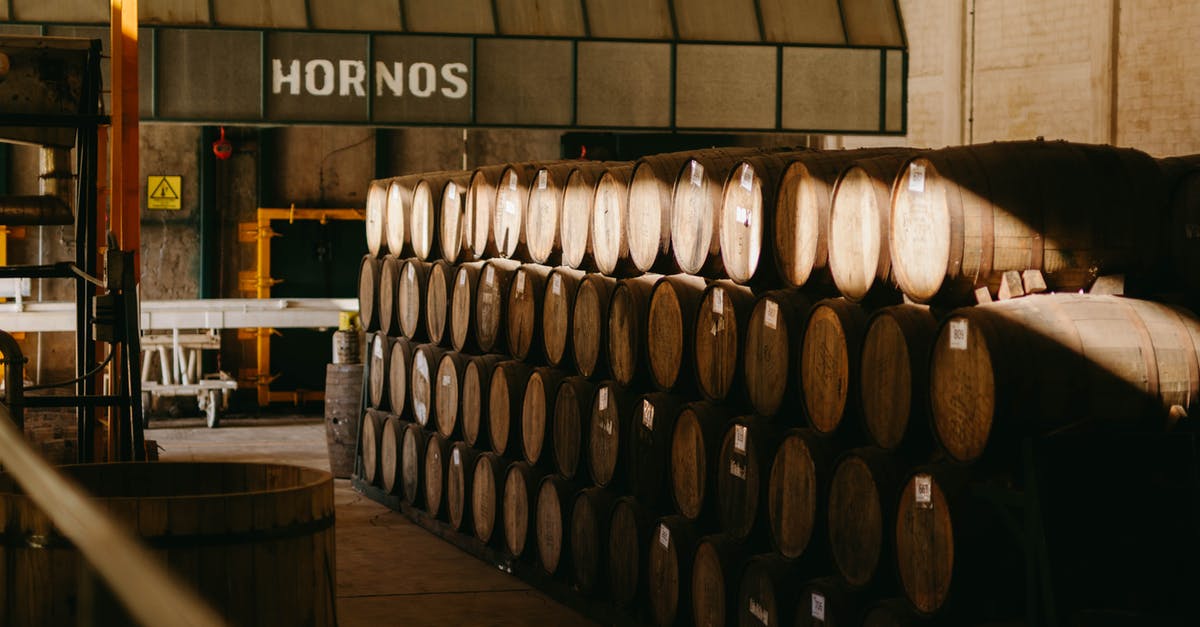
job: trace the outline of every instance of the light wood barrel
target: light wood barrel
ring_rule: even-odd
[[[681,516],[668,516],[659,519],[648,539],[647,579],[650,613],[654,624],[665,627],[691,624],[691,594],[692,568],[699,539],[698,534],[692,524]]]
[[[645,274],[640,276],[623,279],[617,284],[610,301],[607,323],[608,355],[613,378],[620,384],[628,387],[640,382],[648,376],[644,365],[646,353],[646,332],[651,296],[654,286],[663,276],[656,274]]]
[[[365,205],[365,217],[364,221],[366,242],[370,255],[377,256],[387,252],[385,234],[387,180],[376,180],[369,184]]]
[[[742,284],[749,283],[757,277],[775,281],[775,267],[769,257],[772,242],[764,239],[764,226],[774,217],[779,181],[788,164],[789,153],[760,155],[741,159],[730,171],[724,183],[719,208],[719,241],[724,274],[734,281]],[[767,263],[760,265],[760,260],[765,258]],[[769,228],[768,235],[774,230]]]
[[[718,276],[723,272],[720,247],[721,205],[725,182],[744,154],[740,151],[727,153],[723,150],[715,149],[698,153],[684,163],[677,174],[672,195],[670,232],[671,248],[676,264],[682,272],[690,274],[707,274]]]
[[[691,156],[692,152],[679,152],[642,157],[635,163],[629,186],[628,217],[627,223],[630,258],[636,268],[644,272],[657,271],[674,271],[674,262],[670,256],[672,215],[671,210],[673,190],[680,168]]]
[[[531,164],[511,164],[501,173],[495,199],[492,228],[499,255],[504,258],[513,259],[528,259],[528,252],[525,221],[530,185],[538,170],[538,166]]]
[[[802,343],[799,376],[806,416],[811,426],[825,434],[833,434],[846,420],[860,425],[859,366],[868,317],[861,307],[844,299],[825,299],[814,305],[809,315]]]
[[[379,297],[379,287],[381,268],[381,261],[372,255],[365,255],[361,261],[358,278],[358,296],[360,320],[364,330],[368,332],[377,331],[380,326]]]
[[[1167,212],[1162,173],[1149,155],[1130,149],[1057,142],[1007,142],[947,148],[915,156],[902,169],[893,186],[890,245],[894,276],[902,292],[918,303],[968,304],[975,288],[995,280],[1003,271],[1042,270],[1047,287],[1058,292],[1086,289],[1099,274],[1150,272],[1166,258],[1162,228]]]
[[[745,540],[752,536],[766,538],[768,531],[767,511],[769,467],[782,437],[779,429],[760,417],[746,416],[740,418],[728,427],[721,443],[716,470],[716,501],[718,518],[722,530],[739,540]]]
[[[523,457],[530,465],[548,467],[552,466],[554,428],[553,423],[555,403],[559,387],[565,377],[565,372],[552,368],[540,367],[533,370],[524,388],[520,419],[520,446]]]
[[[463,217],[463,227],[465,247],[470,253],[473,259],[486,259],[498,256],[499,252],[493,231],[493,219],[496,197],[500,182],[500,177],[507,167],[507,163],[476,168],[471,175],[467,189]]]
[[[860,626],[863,616],[864,595],[856,592],[847,587],[844,582],[836,577],[822,577],[805,583],[799,592],[799,599],[793,624],[798,627],[821,627]]]
[[[411,423],[400,419],[395,416],[388,416],[383,423],[380,437],[379,460],[380,485],[388,495],[404,496],[403,473],[404,438],[406,429]]]
[[[410,175],[393,178],[388,184],[385,211],[384,232],[389,252],[397,257],[410,254],[408,242],[409,238],[408,227],[408,216],[410,209],[412,194],[412,186],[415,182],[415,177]]]
[[[697,312],[706,287],[706,280],[696,276],[677,274],[662,277],[655,285],[651,295],[647,326],[647,352],[652,382],[658,390],[669,391],[677,387],[686,388],[692,384],[694,339]]]
[[[819,515],[827,508],[827,488],[833,461],[829,441],[811,429],[791,429],[786,432],[773,458],[767,487],[767,517],[770,525],[772,543],[778,553],[789,559],[795,559],[808,554],[811,546],[823,544],[826,516]]]
[[[424,294],[425,311],[424,316],[427,338],[432,343],[442,345],[449,345],[448,322],[456,276],[456,268],[443,260],[438,260],[429,267],[425,295]]]
[[[624,485],[629,465],[629,435],[635,415],[640,408],[637,397],[612,381],[603,381],[597,387],[588,422],[587,459],[591,478],[597,486]]]
[[[554,269],[546,279],[546,287],[543,297],[543,308],[541,316],[542,343],[548,365],[556,367],[564,367],[572,362],[571,350],[572,326],[574,302],[578,286],[585,275],[580,271],[563,266]]]
[[[668,471],[673,502],[676,511],[687,519],[695,521],[715,510],[716,476],[722,470],[718,466],[720,448],[729,423],[735,416],[733,409],[718,406],[705,402],[689,403],[681,412],[674,426],[670,445]]]
[[[386,414],[376,412],[368,409],[363,417],[361,428],[361,452],[363,468],[363,479],[370,485],[381,485],[380,479],[382,475],[380,471],[380,454],[382,446],[382,435],[385,422],[387,418]]]
[[[693,370],[697,387],[705,398],[714,401],[744,399],[744,380],[742,376],[742,338],[746,337],[748,321],[756,299],[750,289],[727,280],[722,280],[708,284],[696,313],[696,322],[692,339]]]
[[[792,626],[796,614],[798,593],[803,583],[801,572],[797,565],[775,554],[761,554],[749,559],[742,573],[738,597],[737,624],[741,627],[777,627]]]
[[[551,166],[541,166],[533,175],[530,185],[525,217],[525,231],[526,243],[530,259],[535,263],[546,264],[556,264],[561,256],[561,245],[559,237],[560,220],[567,175],[577,165],[574,161]]]
[[[591,234],[591,248],[595,263],[600,272],[612,276],[629,272],[634,269],[629,259],[629,245],[626,224],[628,217],[628,187],[632,166],[609,167],[597,181],[593,198]]]
[[[485,544],[492,543],[494,537],[502,536],[504,534],[495,534],[496,524],[501,517],[503,492],[505,476],[505,462],[500,456],[492,452],[481,452],[477,457],[472,475],[470,512],[475,536]]]
[[[955,460],[966,462],[978,459],[991,447],[1010,453],[1020,436],[1047,432],[1067,427],[1118,430],[1163,431],[1173,415],[1193,413],[1200,384],[1197,352],[1200,345],[1200,321],[1190,314],[1161,304],[1118,297],[1060,294],[1031,296],[958,310],[941,323],[933,348],[930,369],[930,390],[934,433],[942,448]]]
[[[507,359],[502,355],[484,355],[471,357],[463,373],[461,393],[461,429],[463,440],[473,447],[483,450],[489,449],[491,445],[488,422],[490,399],[490,385],[495,366]]]
[[[608,373],[608,362],[605,350],[607,343],[605,336],[607,316],[610,300],[616,284],[615,279],[597,274],[589,274],[580,282],[575,298],[572,318],[572,337],[573,355],[577,373],[589,377],[601,377]]]
[[[448,472],[448,465],[451,457],[449,441],[438,433],[429,433],[427,439],[423,459],[424,460],[423,487],[425,498],[425,509],[428,514],[436,519],[447,519],[446,505],[447,497],[445,489]]]
[[[567,479],[558,475],[546,475],[537,486],[535,510],[535,535],[538,560],[543,570],[550,575],[566,571],[570,561],[569,544],[571,540],[572,509],[575,502],[576,487]]]
[[[446,489],[446,517],[452,530],[464,533],[474,533],[471,507],[473,478],[479,451],[462,442],[455,442],[451,447],[449,464],[447,468]]]
[[[569,539],[571,580],[584,596],[599,596],[607,587],[608,522],[611,518],[615,500],[611,492],[603,488],[594,487],[582,490],[575,496],[571,514]]]
[[[404,262],[399,274],[396,302],[397,318],[400,333],[412,340],[426,340],[429,325],[426,323],[425,316],[428,309],[426,299],[429,292],[431,264],[415,259],[409,259]]]
[[[469,262],[457,266],[450,300],[449,321],[450,341],[455,350],[462,352],[470,352],[477,349],[477,317],[476,296],[481,274],[485,262]]]
[[[388,391],[390,356],[391,358],[391,339],[381,331],[372,334],[371,347],[368,362],[368,405],[373,408],[385,410],[390,408]]]
[[[452,264],[475,258],[467,243],[467,224],[469,216],[465,213],[471,172],[464,175],[455,177],[446,183],[442,189],[439,210],[439,223],[438,238],[441,259]]]
[[[442,205],[447,186],[453,183],[464,187],[469,180],[469,173],[460,171],[420,174],[413,186],[409,223],[410,245],[415,257],[426,262],[441,257],[442,245]],[[461,232],[455,241],[461,242]]]
[[[398,317],[399,311],[397,300],[400,288],[399,283],[405,261],[387,254],[381,261],[377,303],[379,320],[379,327],[382,332],[390,336],[396,336],[401,335],[401,329]]]
[[[576,479],[586,449],[589,427],[588,422],[593,404],[596,388],[595,384],[583,377],[565,377],[558,387],[554,402],[551,448],[555,470],[566,479]]]
[[[873,293],[895,292],[890,284],[891,258],[889,250],[890,190],[897,173],[908,158],[904,155],[889,155],[856,162],[842,171],[834,185],[829,217],[828,252],[829,269],[835,284],[842,295],[854,302],[861,302]]]
[[[534,264],[523,264],[516,272],[507,295],[508,301],[505,310],[506,345],[509,353],[518,359],[540,361],[543,355],[542,332],[543,299],[546,289],[546,280],[551,271],[550,267]]]
[[[607,555],[609,594],[614,604],[619,607],[628,608],[645,595],[643,581],[646,576],[645,567],[653,519],[634,497],[625,496],[618,499],[614,504],[608,530]]]
[[[794,372],[800,363],[800,351],[812,300],[808,295],[795,289],[769,291],[759,296],[751,312],[747,327],[744,355],[744,378],[749,399],[756,412],[766,416],[776,415],[782,408],[797,405],[797,387]]]
[[[871,315],[863,344],[861,366],[861,394],[863,418],[867,434],[873,444],[888,450],[904,450],[919,454],[928,452],[933,443],[929,427],[929,385],[928,372],[930,352],[937,329],[937,321],[927,307],[916,305],[898,305],[881,309]]]
[[[403,488],[402,495],[407,504],[417,507],[424,507],[426,502],[425,483],[425,463],[424,456],[428,434],[418,423],[407,423],[404,429],[402,440],[401,464],[402,468],[401,473]]]
[[[411,417],[412,409],[410,379],[414,348],[406,338],[394,338],[391,345],[388,367],[387,391],[391,412],[403,418]]]
[[[420,427],[433,429],[436,425],[436,414],[437,408],[434,396],[435,389],[437,385],[436,375],[445,350],[432,344],[422,344],[417,347],[413,355],[410,383],[410,394],[412,401],[412,412],[413,418]]]
[[[896,504],[906,468],[896,459],[881,449],[868,447],[849,450],[843,454],[834,471],[829,490],[828,523],[830,546],[836,571],[849,586],[856,589],[862,589],[879,580],[889,578],[894,557],[893,532],[896,520]]]
[[[856,161],[891,154],[911,154],[914,150],[907,148],[869,149],[807,152],[787,157],[789,164],[780,179],[774,212],[772,246],[780,279],[793,287],[830,282],[827,238],[833,186],[838,176],[846,166]]]
[[[517,461],[507,466],[503,486],[503,497],[502,518],[504,534],[504,545],[509,555],[515,558],[521,557],[530,546],[536,543],[534,500],[538,493],[538,484],[544,474],[523,461]]]
[[[522,414],[524,393],[528,382],[533,373],[533,369],[524,363],[516,361],[505,361],[495,365],[489,385],[487,430],[492,450],[501,455],[508,454],[510,450],[515,453],[522,445]]]
[[[736,623],[737,597],[740,574],[746,560],[742,546],[727,535],[715,534],[702,538],[697,548],[692,570],[691,593],[694,624],[710,626],[732,625]]]
[[[437,432],[445,438],[450,439],[460,437],[462,432],[462,409],[463,397],[461,393],[470,356],[452,351],[444,354],[440,361],[435,375],[434,400],[435,409],[434,420]]]
[[[589,164],[579,165],[571,170],[566,178],[560,222],[560,239],[563,264],[576,269],[592,270],[595,266],[592,251],[592,240],[591,235],[593,200],[597,182],[607,168],[602,164]]]
[[[475,301],[476,312],[475,317],[476,323],[475,330],[477,344],[483,352],[506,352],[505,336],[506,329],[505,325],[506,309],[509,293],[520,266],[516,261],[500,259],[492,259],[485,262],[478,284]]]
[[[628,484],[632,494],[645,506],[654,510],[666,510],[670,505],[668,470],[672,437],[675,425],[683,406],[679,398],[665,393],[653,393],[639,397],[630,426],[627,462]]]

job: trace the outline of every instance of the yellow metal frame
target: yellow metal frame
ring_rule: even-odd
[[[280,236],[269,226],[272,220],[287,220],[289,224],[297,220],[317,220],[322,225],[331,220],[365,220],[365,211],[361,209],[345,208],[321,209],[298,209],[293,205],[289,208],[258,208],[256,222],[239,224],[239,242],[256,243],[256,266],[254,270],[239,273],[239,289],[244,293],[252,293],[255,298],[271,298],[271,287],[282,281],[271,276],[271,238]],[[306,401],[319,401],[325,399],[322,391],[299,390],[289,391],[271,391],[270,386],[280,375],[271,373],[270,362],[270,337],[281,333],[271,328],[244,329],[239,335],[240,340],[254,340],[257,363],[254,369],[244,369],[238,379],[256,386],[259,406],[265,406],[273,402],[291,402],[298,405]]]

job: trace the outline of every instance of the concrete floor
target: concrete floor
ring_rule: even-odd
[[[355,492],[347,480],[335,480],[338,620],[342,627],[393,625],[446,627],[455,625],[524,626],[590,625],[589,621],[513,576],[503,573],[431,534],[400,515]],[[325,469],[329,468],[322,418],[291,416],[274,418],[226,418],[219,429],[207,429],[199,418],[152,421],[145,438],[158,441],[161,459],[180,461],[228,461],[285,463]]]

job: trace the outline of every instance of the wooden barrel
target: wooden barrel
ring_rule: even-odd
[[[929,452],[933,443],[929,427],[929,385],[928,372],[930,352],[937,329],[937,321],[927,307],[906,304],[884,308],[872,313],[862,347],[860,392],[865,429],[872,443],[887,450],[900,450],[918,455]]]
[[[411,417],[412,409],[410,379],[410,375],[413,358],[413,346],[406,338],[394,338],[391,343],[390,356],[388,363],[387,395],[391,412],[403,418]]]
[[[596,485],[602,487],[623,483],[628,469],[628,442],[634,414],[640,409],[637,397],[612,381],[604,381],[597,386],[588,421],[587,458],[591,478]]]
[[[412,186],[415,181],[413,174],[392,179],[388,185],[385,211],[384,232],[389,252],[397,257],[409,254],[408,237],[408,214],[410,209],[412,193]]]
[[[789,153],[759,155],[740,159],[730,172],[723,185],[718,210],[718,229],[722,263],[724,274],[737,283],[749,283],[757,277],[775,279],[774,265],[769,259],[760,268],[764,271],[759,276],[760,264],[764,249],[770,251],[770,243],[764,240],[764,226],[775,211],[779,180],[787,165]]]
[[[492,228],[499,255],[504,258],[513,259],[529,259],[525,223],[530,186],[539,168],[532,164],[511,164],[505,168],[500,177],[495,199]]]
[[[524,458],[530,465],[548,467],[552,466],[554,426],[553,422],[555,405],[558,389],[566,375],[563,371],[546,367],[534,368],[528,379],[522,394],[519,435],[521,451]]]
[[[424,317],[428,342],[443,345],[449,344],[447,331],[453,291],[455,286],[456,268],[443,260],[438,260],[429,267],[425,293],[424,297],[425,309]]]
[[[1166,177],[1175,183],[1169,187],[1170,224],[1168,242],[1174,278],[1185,288],[1194,303],[1196,294],[1200,291],[1200,163],[1200,159],[1192,156],[1177,165],[1180,173]]]
[[[666,511],[670,506],[668,465],[670,460],[671,443],[675,425],[683,406],[680,398],[664,393],[654,393],[641,396],[633,413],[633,419],[630,424],[627,461],[628,485],[633,495],[645,506],[655,511]]]
[[[689,403],[681,412],[675,424],[670,443],[668,471],[675,510],[687,519],[695,521],[715,509],[716,476],[720,470],[717,466],[721,444],[729,422],[735,417],[733,409],[718,406],[705,402]]]
[[[647,322],[647,351],[653,385],[661,391],[670,391],[678,387],[685,389],[692,384],[694,338],[698,308],[707,285],[703,278],[689,275],[669,275],[661,278],[655,285],[652,292]]]
[[[695,529],[690,522],[680,516],[668,516],[659,519],[648,539],[647,580],[650,613],[654,624],[665,627],[691,624],[691,594],[692,568],[699,539]]]
[[[744,351],[744,378],[749,399],[756,412],[766,416],[776,415],[783,408],[798,404],[794,372],[800,362],[800,349],[812,302],[809,296],[795,289],[766,292],[758,297],[747,323],[746,344]]]
[[[168,565],[180,584],[192,589],[230,625],[276,624],[326,626],[336,625],[336,581],[334,533],[334,491],[332,475],[321,470],[276,464],[196,462],[135,462],[60,466],[59,471],[89,494],[121,526],[138,538],[164,567]],[[125,625],[133,622],[74,544],[68,542],[11,475],[0,475],[1,524],[15,534],[5,547],[5,601],[0,607],[0,622],[7,625]]]
[[[387,254],[381,261],[377,304],[380,330],[391,337],[401,335],[401,329],[398,317],[399,311],[397,300],[400,287],[399,283],[405,261]]]
[[[796,614],[798,593],[803,583],[801,573],[795,564],[775,554],[762,554],[750,558],[743,569],[738,596],[737,624],[742,627],[779,627],[792,625]]]
[[[716,472],[716,501],[718,517],[722,530],[739,540],[745,540],[751,536],[766,538],[768,529],[767,512],[768,492],[767,470],[782,437],[779,429],[760,417],[746,416],[738,419],[729,426],[721,443]]]
[[[418,423],[407,423],[403,433],[401,460],[401,475],[403,487],[402,495],[407,504],[417,507],[426,507],[425,478],[425,472],[426,466],[424,456],[426,451],[429,434]]]
[[[326,438],[331,471],[336,478],[350,478],[353,474],[358,442],[359,422],[362,412],[363,364],[354,364],[327,364],[326,369],[324,415],[326,430]]]
[[[572,316],[572,342],[574,362],[578,373],[589,378],[604,376],[608,371],[608,362],[605,350],[607,344],[605,336],[607,316],[610,300],[616,284],[614,279],[598,274],[587,274],[580,283],[575,298]]]
[[[451,184],[465,186],[469,179],[469,173],[457,171],[420,174],[413,186],[409,224],[410,244],[413,253],[418,260],[431,261],[441,256],[442,245],[442,204],[446,191]],[[461,242],[461,232],[456,241]]]
[[[544,571],[551,575],[566,571],[570,560],[569,546],[573,508],[577,489],[571,481],[559,475],[546,475],[538,485],[535,508],[535,533],[538,561]]]
[[[692,570],[691,592],[693,621],[695,625],[710,626],[734,625],[737,617],[739,576],[746,560],[742,547],[725,534],[715,534],[702,538],[697,547]]]
[[[559,236],[560,217],[562,212],[562,201],[567,176],[572,168],[576,167],[576,162],[566,162],[552,166],[542,166],[534,173],[530,184],[525,217],[525,230],[526,244],[530,258],[533,262],[541,264],[556,264],[561,256],[561,246]]]
[[[368,484],[381,485],[380,456],[382,445],[382,435],[385,422],[387,418],[386,414],[378,413],[368,409],[363,418],[361,428],[361,452],[363,468],[363,478]]]
[[[548,365],[556,367],[564,367],[571,362],[571,345],[574,302],[578,286],[585,275],[580,271],[565,267],[554,268],[546,280],[546,287],[543,297],[543,309],[541,315],[542,345]]]
[[[521,360],[541,361],[544,352],[542,341],[543,335],[541,330],[546,279],[551,272],[551,268],[535,264],[524,264],[517,270],[507,295],[507,304],[505,308],[505,336],[509,354]]]
[[[894,293],[894,288],[890,285],[891,259],[889,251],[890,193],[892,183],[907,157],[903,155],[889,155],[856,162],[845,169],[835,182],[829,217],[828,264],[834,282],[841,294],[853,302],[859,302],[876,293]]]
[[[449,332],[451,344],[458,352],[469,352],[477,349],[477,316],[476,297],[484,262],[469,262],[457,266],[451,295],[449,311]]]
[[[475,328],[477,345],[483,352],[506,352],[505,338],[506,329],[505,322],[509,293],[520,266],[516,261],[500,259],[491,259],[485,262],[478,284],[475,301],[476,312],[475,317],[476,324]]]
[[[451,455],[449,450],[450,442],[438,433],[429,433],[427,439],[423,458],[424,462],[423,478],[424,482],[423,490],[425,497],[425,511],[435,519],[447,519],[445,482],[448,477],[448,465]]]
[[[410,391],[412,402],[412,416],[418,425],[432,429],[436,426],[436,406],[434,392],[437,386],[436,375],[442,358],[446,351],[441,348],[431,344],[420,344],[414,352],[411,370]]]
[[[505,476],[505,461],[498,455],[491,452],[481,452],[477,457],[472,474],[470,512],[475,537],[485,544],[491,543],[495,533],[496,523],[499,518],[502,506],[501,498],[503,491]]]
[[[487,431],[492,451],[502,455],[508,454],[510,450],[515,452],[522,444],[522,417],[523,403],[526,387],[533,373],[533,369],[524,363],[516,361],[504,361],[495,365],[489,385]]]
[[[744,151],[727,152],[719,149],[697,152],[683,164],[677,174],[672,194],[670,231],[671,247],[676,264],[683,273],[720,275],[723,270],[721,260],[720,213],[725,181],[744,155]]]
[[[847,420],[860,425],[860,396],[858,392],[862,341],[866,331],[868,315],[861,307],[844,299],[825,299],[814,305],[810,312],[802,341],[799,377],[806,415],[811,426],[825,434],[832,434]]]
[[[515,558],[521,557],[530,545],[536,543],[534,500],[538,493],[538,483],[545,474],[522,461],[510,463],[505,472],[503,487],[502,519],[504,534],[504,545],[509,555]]]
[[[925,623],[914,610],[909,602],[902,598],[890,598],[877,601],[869,606],[864,613],[862,627],[916,627]]]
[[[862,595],[851,590],[842,581],[835,577],[823,577],[807,581],[799,591],[799,602],[796,609],[793,625],[800,627],[817,627],[860,626],[863,615],[863,600]]]
[[[385,410],[390,409],[388,390],[390,357],[392,340],[382,330],[372,334],[371,345],[371,351],[368,361],[368,403],[370,407]]]
[[[450,449],[450,461],[446,470],[446,481],[445,496],[446,518],[453,530],[463,533],[473,533],[473,521],[471,506],[473,478],[479,451],[462,442],[454,442]]]
[[[468,216],[466,212],[466,200],[471,173],[464,176],[456,177],[447,182],[442,190],[439,211],[439,225],[438,236],[441,259],[451,264],[474,258],[467,244],[467,229]]]
[[[608,528],[607,558],[609,593],[614,605],[624,608],[633,605],[645,592],[644,580],[646,559],[653,519],[635,498],[626,496],[617,499],[613,506]]]
[[[500,177],[508,167],[506,163],[475,168],[468,182],[463,218],[463,226],[465,246],[474,259],[485,259],[496,257],[499,253],[493,230],[493,217],[497,192],[500,184]]]
[[[836,571],[848,585],[855,589],[862,589],[880,580],[889,578],[894,558],[892,532],[895,528],[896,502],[900,491],[905,469],[901,463],[882,449],[868,447],[853,449],[843,454],[837,464],[829,490],[828,523],[830,546]]]
[[[453,351],[443,354],[435,375],[436,381],[434,392],[434,421],[437,432],[445,438],[452,439],[461,436],[462,395],[461,391],[470,357]]]
[[[490,448],[491,442],[487,426],[489,422],[490,386],[494,369],[498,363],[505,361],[505,357],[500,355],[471,356],[463,374],[461,392],[461,430],[463,439],[471,446],[484,450]]]
[[[597,168],[590,164],[579,166],[571,170],[566,179],[566,186],[563,194],[560,233],[560,239],[562,251],[562,263],[570,268],[589,270],[594,268],[591,233],[593,200],[597,183],[606,168],[602,167]]]
[[[608,524],[616,500],[611,492],[603,488],[594,487],[581,490],[575,495],[571,511],[569,538],[571,579],[579,591],[585,596],[599,596],[600,592],[606,589]]]
[[[755,302],[754,294],[747,288],[726,280],[709,283],[704,293],[697,311],[692,343],[693,370],[697,387],[706,399],[715,401],[744,399],[744,381],[741,376],[742,356],[741,338],[745,337],[751,312]]]
[[[856,161],[891,154],[911,154],[914,149],[904,148],[867,149],[807,152],[788,156],[788,165],[780,179],[774,211],[772,242],[777,269],[784,282],[794,287],[829,282],[827,234],[829,230],[829,217],[833,186],[838,176],[846,166]]]
[[[364,220],[365,232],[365,237],[370,255],[377,256],[387,252],[386,241],[384,234],[385,229],[387,186],[387,180],[377,180],[371,182],[368,189],[365,205],[365,216]]]
[[[899,173],[892,193],[890,246],[894,276],[901,290],[917,303],[966,304],[973,301],[973,289],[996,279],[1004,271],[1042,270],[1047,287],[1056,292],[1086,289],[1098,275],[1149,272],[1166,260],[1162,229],[1167,212],[1162,173],[1149,155],[1130,149],[1059,142],[1032,141],[995,143],[947,148],[914,156]]]
[[[1019,436],[1068,428],[1162,431],[1174,413],[1193,413],[1200,384],[1197,350],[1200,345],[1200,322],[1190,314],[1161,304],[1118,297],[1061,294],[1031,296],[958,310],[942,322],[931,353],[930,388],[934,432],[942,448],[956,461],[976,461],[988,448],[1011,453]]]
[[[795,559],[809,554],[815,540],[818,545],[823,542],[826,517],[819,514],[827,508],[827,489],[832,463],[832,455],[829,442],[812,429],[791,429],[786,432],[773,458],[767,487],[767,519],[770,526],[772,543],[777,552],[786,558]]]
[[[593,198],[591,234],[591,249],[596,266],[601,273],[612,276],[626,273],[634,269],[629,259],[629,245],[626,225],[628,218],[628,187],[632,166],[608,167],[597,181]]]
[[[358,297],[360,321],[365,331],[370,332],[379,330],[380,324],[380,318],[378,292],[381,269],[381,264],[380,260],[371,255],[365,255],[361,261],[358,278]]]
[[[574,376],[564,378],[558,387],[554,402],[552,427],[551,448],[555,470],[566,479],[574,479],[579,474],[579,468],[586,449],[589,431],[587,421],[590,416],[596,391],[596,385],[583,377]],[[526,441],[530,440],[527,434]]]
[[[350,329],[339,329],[332,334],[332,354],[331,365],[358,365],[362,363],[362,342],[359,329],[352,328]]]
[[[654,286],[663,275],[645,274],[619,281],[611,297],[607,322],[608,352],[609,362],[613,378],[622,386],[632,386],[645,377],[646,331],[651,296]]]
[[[400,333],[412,340],[424,340],[427,336],[428,325],[425,319],[425,315],[428,308],[426,300],[430,285],[429,281],[432,264],[415,259],[409,259],[404,262],[398,278],[398,288],[395,305],[397,312],[396,316]]]
[[[399,419],[395,416],[388,416],[383,424],[380,439],[379,460],[380,484],[386,494],[403,496],[404,484],[403,486],[404,445],[405,431],[411,423]]]

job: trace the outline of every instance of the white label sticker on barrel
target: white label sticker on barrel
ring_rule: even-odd
[[[603,411],[607,409],[608,405],[608,387],[604,387],[599,390],[598,395],[598,407],[599,411]]]
[[[815,592],[811,594],[811,616],[815,619],[821,621],[825,621],[825,596]]]
[[[949,343],[952,350],[967,350],[968,346],[968,321],[965,319],[954,319],[949,324],[950,339]]]
[[[449,387],[451,384],[451,378],[449,374],[443,374],[441,378],[441,387]]]
[[[460,449],[454,447],[452,454],[452,461],[453,465],[457,466],[461,466],[461,456]]]
[[[383,350],[382,342],[377,340],[374,342],[373,351],[374,357],[378,359],[382,359],[384,351]]]
[[[518,273],[516,283],[516,292],[518,296],[522,296],[524,294],[525,286],[525,281],[526,277],[525,273],[521,272],[522,273]]]
[[[908,187],[911,192],[923,192],[925,188],[925,166],[917,163],[911,163],[909,169],[909,180]]]
[[[753,169],[748,165],[743,165],[741,172],[740,183],[742,187],[748,191],[752,190],[753,176]]]
[[[415,268],[413,264],[408,264],[406,273],[409,281],[415,280]]]
[[[699,186],[701,185],[704,169],[703,165],[696,161],[692,161],[690,171],[690,181],[693,186]]]
[[[759,603],[757,599],[751,598],[749,602],[749,611],[762,625],[769,625],[770,621],[770,616],[768,610]]]
[[[461,286],[465,286],[467,277],[465,271],[460,271],[458,275],[458,284]]]
[[[738,424],[740,425],[735,425],[734,434],[734,447],[735,451],[745,454],[746,450],[746,442],[747,426]]]
[[[713,313],[719,315],[723,315],[724,303],[724,293],[723,289],[718,288],[713,290]]]
[[[539,170],[537,177],[537,190],[545,190],[547,187],[547,170]]]
[[[660,524],[659,529],[658,537],[660,545],[665,549],[669,547],[670,537],[670,532],[667,526]]]
[[[458,195],[457,184],[451,183],[447,188],[447,198],[452,201],[456,200]]]
[[[553,295],[560,295],[561,291],[561,275],[555,274],[551,281],[551,289]]]
[[[517,176],[514,172],[510,172],[510,175],[508,183],[508,187],[510,191],[515,191],[517,184]]]
[[[930,475],[921,474],[914,477],[915,491],[915,503],[918,508],[923,509],[931,509],[933,505],[932,502],[932,480]]]
[[[508,216],[516,215],[517,211],[516,210],[515,203],[511,200],[506,200],[504,204],[504,211]]]
[[[492,286],[494,277],[494,268],[489,265],[485,270],[484,275],[485,285],[489,287]]]
[[[749,210],[742,206],[736,206],[736,222],[746,227],[751,227],[751,214]]]
[[[642,422],[645,428],[651,430],[653,429],[654,415],[654,407],[649,400],[643,399],[642,416]]]
[[[611,436],[613,432],[613,420],[607,420],[600,423],[600,427],[607,435]]]
[[[731,475],[743,480],[746,480],[746,466],[735,459],[730,459],[729,464],[729,471]]]
[[[766,327],[773,330],[777,328],[778,309],[778,305],[775,301],[767,300],[765,306],[764,322]]]

